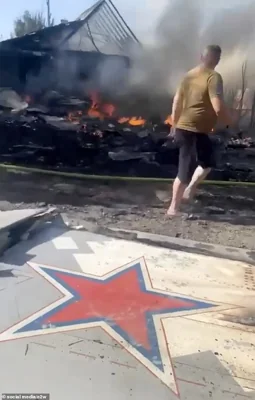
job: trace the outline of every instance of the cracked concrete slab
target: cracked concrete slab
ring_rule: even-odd
[[[115,400],[159,398],[163,400],[216,400],[253,399],[255,394],[255,348],[253,342],[254,326],[244,323],[253,321],[255,292],[253,288],[254,268],[247,263],[180,251],[87,232],[77,231],[49,224],[43,231],[11,248],[2,259],[0,266],[0,301],[2,305],[0,313],[0,359],[5,368],[1,370],[0,392],[32,392],[45,392],[45,386],[53,399],[62,400],[78,397],[89,390],[90,397],[96,400],[104,397]]]

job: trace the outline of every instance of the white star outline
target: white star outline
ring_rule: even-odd
[[[50,266],[31,262],[27,263],[30,267],[47,281],[53,285],[63,296],[35,313],[27,317],[1,333],[0,334],[0,342],[45,335],[84,329],[100,327],[123,348],[131,354],[137,361],[143,365],[154,375],[159,379],[179,398],[180,394],[168,344],[167,335],[164,326],[164,320],[168,318],[174,318],[181,315],[187,314],[201,314],[204,309],[194,309],[176,312],[153,315],[153,320],[156,333],[158,346],[164,370],[163,372],[153,364],[148,358],[143,355],[104,321],[83,323],[58,327],[50,326],[44,329],[22,332],[16,332],[40,317],[65,303],[74,296],[64,287],[42,269],[44,268],[58,272],[69,273],[78,276],[97,279],[103,281],[119,273],[128,269],[138,263],[140,264],[145,286],[147,290],[157,294],[162,294],[171,296],[180,297],[180,300],[197,301],[203,302],[203,300],[192,298],[185,296],[154,288],[150,276],[144,257],[142,257],[121,267],[115,269],[101,276],[71,271]],[[219,304],[210,301],[210,305],[215,305],[219,311]],[[204,312],[208,311],[205,307]],[[212,306],[209,310],[212,311]]]

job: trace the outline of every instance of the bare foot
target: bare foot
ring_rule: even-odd
[[[171,218],[180,217],[183,215],[182,213],[176,210],[173,210],[169,208],[166,214],[166,216]]]
[[[186,189],[184,192],[182,200],[185,202],[192,202],[194,199],[194,195],[195,193],[190,189]]]

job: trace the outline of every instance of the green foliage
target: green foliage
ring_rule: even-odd
[[[19,37],[42,29],[46,27],[47,25],[46,20],[43,14],[44,13],[38,12],[33,14],[26,10],[22,16],[18,18],[14,21],[14,31],[11,37]],[[54,25],[54,21],[55,20],[51,19],[50,23],[50,27]]]

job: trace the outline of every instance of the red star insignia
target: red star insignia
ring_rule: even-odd
[[[76,273],[34,264],[30,264],[38,273],[42,275],[63,293],[63,297],[32,316],[10,328],[0,335],[0,341],[78,329],[100,326],[117,341],[123,345],[131,354],[160,379],[178,396],[178,390],[164,329],[163,319],[170,317],[175,313],[186,311],[207,309],[216,305],[182,297],[177,297],[153,288],[144,259],[141,259],[101,277],[95,277],[81,273]]]

